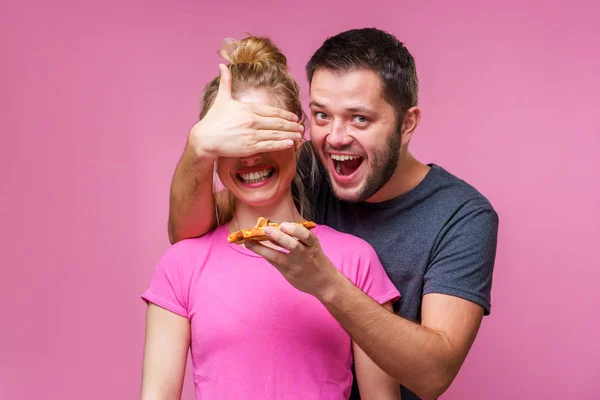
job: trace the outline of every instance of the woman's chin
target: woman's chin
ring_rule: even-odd
[[[280,204],[284,196],[276,191],[272,190],[268,190],[262,191],[257,190],[253,193],[240,193],[240,196],[236,196],[239,202],[251,207],[262,208],[271,207],[276,208],[278,204]]]
[[[268,191],[255,190],[249,193],[247,191],[243,191],[247,193],[239,193],[236,196],[238,202],[254,207],[260,207],[268,205],[272,203],[274,197],[272,192]]]
[[[263,208],[271,206],[275,206],[277,203],[276,199],[270,198],[264,198],[256,197],[258,198],[246,199],[240,199],[240,201],[250,207]]]

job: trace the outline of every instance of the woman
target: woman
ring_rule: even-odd
[[[296,169],[297,147],[290,149],[257,154],[241,158],[220,157],[216,163],[218,176],[230,195],[225,201],[228,212],[217,217],[221,225],[201,238],[184,240],[172,246],[158,263],[150,286],[142,297],[148,304],[142,387],[142,399],[180,398],[188,350],[191,349],[196,399],[348,399],[352,383],[352,365],[354,361],[358,385],[363,399],[399,399],[399,385],[377,367],[315,298],[295,289],[266,261],[241,245],[227,243],[227,235],[233,231],[254,226],[259,216],[278,222],[303,220],[304,190]],[[267,38],[248,37],[240,41],[231,42],[220,53],[228,60],[232,81],[232,93],[238,101],[280,107],[303,117],[297,84],[287,71],[286,58]],[[312,230],[333,264],[355,284],[389,310],[399,294],[388,278],[370,245],[358,238],[318,225]],[[216,77],[205,89],[201,119],[206,115],[217,95],[219,81]]]

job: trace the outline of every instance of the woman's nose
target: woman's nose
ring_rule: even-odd
[[[254,155],[253,155],[241,158],[242,163],[248,166],[252,166],[258,163],[262,157],[260,154],[256,154]]]

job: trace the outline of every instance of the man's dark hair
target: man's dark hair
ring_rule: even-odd
[[[345,31],[327,39],[311,58],[306,67],[309,84],[316,70],[323,69],[342,73],[360,69],[370,69],[382,77],[384,97],[397,111],[400,118],[406,110],[418,104],[418,81],[414,59],[402,42],[392,35],[384,31],[374,28],[365,28]]]

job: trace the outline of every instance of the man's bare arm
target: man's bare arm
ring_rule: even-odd
[[[483,308],[475,303],[456,297],[440,294],[428,294],[423,297],[421,325],[411,322],[385,310],[346,279],[340,280],[329,292],[320,299],[329,311],[334,316],[369,357],[387,373],[423,399],[437,398],[447,390],[459,371],[474,341],[482,320]]]
[[[318,298],[350,335],[354,341],[382,370],[423,399],[437,398],[446,391],[456,376],[468,353],[479,329],[484,312],[484,307],[471,301],[439,292],[424,294],[421,309],[421,325],[410,321],[387,311],[357,287],[332,264],[323,251],[315,234],[299,225],[282,223],[279,229],[264,229],[270,240],[288,251],[288,253],[253,242],[246,245],[253,251],[262,256],[277,269],[295,287]]]
[[[218,92],[211,107],[202,120],[197,123],[190,132],[184,153],[177,166],[171,182],[168,231],[171,244],[186,238],[202,236],[216,224],[215,207],[215,197],[213,193],[213,170],[214,160],[218,157],[242,157],[268,151],[277,151],[293,147],[296,141],[301,140],[304,127],[299,121],[299,116],[282,109],[261,104],[239,102],[232,97],[231,88],[231,75],[228,68],[223,64],[219,66],[221,73]]]
[[[215,204],[215,198],[213,194],[213,159],[209,157],[200,158],[188,153],[187,148],[177,166],[171,183],[168,228],[169,240],[173,244],[183,239],[202,236],[209,231],[216,225]]]
[[[375,363],[368,356],[354,341],[353,343],[354,363],[357,381],[361,399],[366,400],[382,400],[386,399],[393,400],[400,400],[401,398],[399,385],[397,381],[386,373]],[[393,307],[391,301],[382,305],[389,312],[393,313]]]
[[[265,229],[271,241],[288,250],[288,254],[256,242],[251,242],[247,246],[277,268],[294,287],[316,297],[351,336],[353,340],[383,371],[423,399],[433,399],[442,395],[454,380],[468,353],[479,329],[484,312],[483,307],[468,300],[444,294],[434,293],[424,295],[421,310],[421,326],[386,310],[356,286],[333,265],[323,252],[314,233],[293,224],[282,224],[279,229]],[[293,232],[294,237],[286,235]]]

